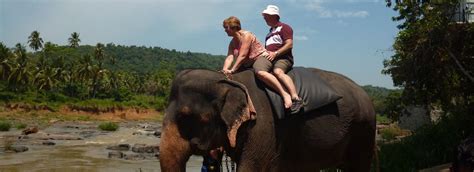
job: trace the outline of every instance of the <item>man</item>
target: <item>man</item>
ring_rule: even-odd
[[[293,31],[291,27],[284,23],[280,22],[279,9],[276,5],[268,5],[266,9],[262,13],[264,20],[270,28],[265,40],[265,47],[269,54],[266,58],[259,58],[254,64],[258,78],[263,81],[272,88],[278,90],[278,84],[273,84],[272,80],[276,77],[281,84],[286,88],[291,98],[291,105],[290,109],[292,114],[298,113],[303,105],[303,101],[298,95],[296,91],[295,86],[291,78],[286,73],[291,70],[294,63],[292,54],[293,42]],[[285,95],[282,95],[285,103],[285,108],[289,108],[285,99]],[[272,71],[274,75],[268,72]]]

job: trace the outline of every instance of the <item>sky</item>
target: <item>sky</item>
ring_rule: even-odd
[[[260,14],[267,5],[277,5],[280,9],[281,21],[290,25],[294,32],[294,45],[293,52],[295,60],[295,66],[313,67],[336,72],[347,76],[360,85],[371,85],[389,88],[394,88],[391,76],[381,74],[384,59],[388,59],[393,55],[392,46],[394,39],[398,32],[397,23],[390,19],[398,14],[390,8],[386,7],[385,0],[279,0],[267,1],[245,0],[234,1],[230,0],[0,0],[0,41],[9,47],[14,47],[18,42],[27,45],[28,36],[35,30],[39,32],[43,40],[65,46],[72,32],[80,33],[81,45],[95,45],[99,43],[113,43],[117,45],[132,45],[152,47],[159,47],[181,51],[186,51],[208,53],[216,55],[225,55],[231,38],[227,36],[222,27],[222,21],[231,15],[239,18],[243,29],[253,32],[262,43],[269,28]]]

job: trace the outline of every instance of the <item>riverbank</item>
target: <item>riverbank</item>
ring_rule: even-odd
[[[13,128],[9,131],[4,132],[0,132],[0,171],[66,171],[120,171],[160,171],[159,162],[159,145],[161,129],[161,123],[150,121],[131,121],[126,121],[118,122],[119,126],[118,131],[102,131],[97,127],[100,121],[59,121],[51,123],[46,126],[39,127],[38,131],[34,133],[26,135],[19,129]],[[201,158],[192,156],[187,166],[188,171],[199,171],[200,168]],[[7,146],[11,149],[6,150]]]
[[[0,112],[0,120],[10,122],[12,126],[9,131],[0,131],[0,171],[4,172],[33,171],[39,172],[48,171],[111,171],[115,172],[144,171],[152,172],[161,171],[159,165],[159,147],[162,113],[153,109],[126,109],[95,113],[62,108],[58,111],[42,110],[28,110],[20,108],[12,109],[1,107]],[[188,171],[200,171],[202,157],[192,156],[187,166]],[[118,131],[103,131],[98,128],[99,124],[105,122],[116,122],[119,126]],[[22,131],[26,129],[38,127],[37,132],[26,135]],[[17,124],[23,124],[27,128],[16,128]],[[5,150],[6,146],[11,150]]]

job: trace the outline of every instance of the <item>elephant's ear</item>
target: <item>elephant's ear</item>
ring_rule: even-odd
[[[224,103],[221,113],[221,117],[227,125],[227,133],[229,141],[231,147],[235,147],[236,143],[236,138],[237,132],[241,124],[249,120],[256,120],[256,112],[247,90],[247,88],[242,84],[238,82],[230,80],[222,80],[218,82],[224,84],[231,86],[230,87],[225,96]]]

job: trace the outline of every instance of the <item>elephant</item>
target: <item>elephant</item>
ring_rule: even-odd
[[[359,86],[347,77],[337,73],[314,68],[306,68],[327,82],[341,98],[336,101],[314,110],[282,119],[276,118],[264,89],[265,85],[257,80],[253,71],[247,70],[232,75],[232,80],[227,79],[223,74],[216,71],[201,69],[187,69],[178,73],[173,81],[162,125],[162,136],[160,142],[160,166],[162,171],[185,171],[186,163],[191,155],[204,155],[217,148],[222,148],[237,165],[237,171],[241,172],[254,171],[316,171],[327,168],[339,168],[345,171],[364,172],[370,171],[371,164],[375,148],[375,132],[376,125],[374,107],[367,93]]]

